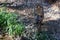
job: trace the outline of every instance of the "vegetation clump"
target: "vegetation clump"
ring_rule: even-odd
[[[7,13],[6,8],[0,8],[0,29],[2,33],[9,33],[7,34],[12,36],[15,35],[21,35],[23,33],[24,29],[24,24],[20,21],[21,22],[17,21],[21,19],[16,19],[18,18],[18,14],[12,12],[8,12]]]

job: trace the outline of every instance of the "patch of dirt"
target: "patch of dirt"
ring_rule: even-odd
[[[14,39],[10,36],[6,35],[4,36],[0,35],[0,40],[12,40]]]

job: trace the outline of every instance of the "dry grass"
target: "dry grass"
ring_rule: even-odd
[[[14,39],[10,36],[6,35],[4,36],[0,35],[0,40],[12,40]]]

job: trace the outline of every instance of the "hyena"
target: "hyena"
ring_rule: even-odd
[[[44,15],[43,11],[44,13],[43,8],[43,7],[39,5],[41,4],[37,4],[35,8],[35,13],[36,19],[36,23],[38,27],[38,31],[41,31],[41,26],[44,16]]]

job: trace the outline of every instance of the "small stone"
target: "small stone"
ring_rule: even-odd
[[[0,35],[0,40],[2,37],[2,35]]]

